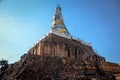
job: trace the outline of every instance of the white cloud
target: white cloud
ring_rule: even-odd
[[[35,41],[37,36],[38,36],[37,33],[41,33],[42,29],[41,32],[38,28],[39,28],[39,26],[35,20],[33,18],[32,20],[24,18],[19,17],[15,17],[11,15],[2,14],[2,16],[0,13],[0,49],[1,53],[0,54],[0,58],[6,57],[4,58],[10,57],[16,54],[18,54],[20,58],[20,54],[22,55],[26,50],[28,46],[32,46],[33,42]],[[12,59],[11,57],[10,61],[14,61],[12,60],[13,58]],[[15,56],[14,58],[17,59]]]
[[[18,41],[18,42],[25,38],[26,35],[27,37],[28,33],[32,33],[32,29],[34,32],[33,26],[35,25],[33,23],[29,22],[29,23],[22,21],[18,20],[17,18],[12,16],[3,15],[1,16],[0,14],[0,38],[5,39],[3,40],[8,40],[14,43],[14,42]]]

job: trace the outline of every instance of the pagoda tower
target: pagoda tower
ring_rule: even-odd
[[[65,25],[64,22],[62,15],[62,11],[60,6],[58,5],[55,9],[55,13],[53,17],[52,27],[51,28],[50,33],[51,33],[64,37],[68,38],[72,38]]]
[[[120,80],[120,65],[115,63],[107,62],[106,62],[105,58],[97,54],[94,50],[91,45],[89,45],[84,42],[83,41],[72,38],[65,26],[62,15],[61,9],[58,5],[55,10],[55,14],[53,20],[53,22],[50,33],[49,33],[45,36],[30,49],[28,50],[27,54],[24,54],[19,61],[12,64],[7,64],[7,61],[5,60],[0,61],[0,66],[2,66],[2,68],[0,68],[0,80]]]

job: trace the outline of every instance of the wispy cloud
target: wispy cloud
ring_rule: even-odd
[[[23,54],[26,50],[26,48],[32,44],[30,41],[30,39],[35,39],[33,38],[37,36],[34,36],[34,33],[36,33],[35,26],[37,26],[37,25],[34,20],[32,21],[28,20],[30,19],[25,19],[25,18],[21,20],[21,19],[18,18],[20,17],[14,17],[14,15],[12,15],[0,14],[0,52],[1,50],[0,55],[0,59],[3,58],[8,58],[16,54],[18,54],[20,58],[20,54]],[[18,58],[18,56],[16,56],[13,58],[17,60]],[[10,62],[14,61],[12,57],[10,60]]]

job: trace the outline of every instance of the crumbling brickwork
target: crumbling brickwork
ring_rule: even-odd
[[[27,52],[30,54],[45,56],[52,56],[65,57],[74,58],[80,60],[85,60],[89,58],[93,59],[104,62],[105,60],[104,58],[97,55],[92,48],[92,46],[87,45],[83,44],[79,41],[74,39],[70,39],[55,35],[56,34],[48,34],[45,38],[40,41]],[[92,56],[94,58],[91,58]],[[97,57],[94,56],[96,55]]]

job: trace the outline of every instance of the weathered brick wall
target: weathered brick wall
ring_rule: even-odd
[[[120,65],[115,63],[107,62],[103,62],[102,65],[103,70],[107,72],[118,73],[120,73]]]
[[[65,38],[52,34],[48,34],[48,36],[47,36],[39,42],[28,51],[28,53],[37,55],[48,56],[55,56],[64,57],[68,57],[77,59],[82,60],[90,59],[94,61],[95,60],[101,61],[105,61],[105,59],[104,58],[97,55],[92,48],[93,47],[80,43],[82,42],[73,39],[69,39]],[[97,57],[94,56],[94,57],[91,56],[96,55]]]
[[[0,80],[39,80],[48,78],[57,80],[55,79],[59,76],[56,77],[56,74],[60,76],[58,77],[62,79],[60,80],[78,80],[76,79],[89,80],[86,78],[90,78],[90,79],[94,77],[95,79],[102,80],[115,80],[113,76],[113,74],[120,74],[120,67],[119,65],[114,63],[106,62],[104,57],[102,57],[95,53],[91,46],[86,45],[79,41],[71,39],[64,38],[56,35],[50,34],[49,34],[39,42],[28,51],[28,54],[23,55],[19,61],[13,64],[9,65],[7,69],[1,72],[0,70]]]

